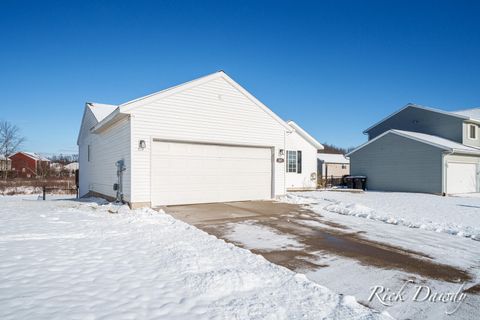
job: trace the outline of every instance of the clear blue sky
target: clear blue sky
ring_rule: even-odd
[[[480,1],[318,1],[314,2],[284,1],[130,1],[3,1],[0,6],[0,118],[18,124],[27,139],[23,149],[47,153],[76,153],[76,140],[85,101],[117,104],[222,69],[284,119],[293,119],[319,140],[346,147],[361,144],[365,139],[361,130],[409,102],[452,110],[480,106]]]

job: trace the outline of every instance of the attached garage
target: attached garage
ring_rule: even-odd
[[[152,205],[155,206],[167,203],[171,205],[180,204],[203,203],[227,201],[258,200],[272,198],[272,147],[256,147],[164,141],[158,141],[154,140],[152,150]]]
[[[316,188],[316,154],[323,146],[297,124],[284,121],[251,94],[223,72],[221,71],[116,106],[94,103],[86,103],[78,140],[80,172],[80,196],[96,196],[128,202],[131,207],[153,207],[184,204],[255,200],[268,200],[285,194],[287,189],[304,190]],[[294,162],[295,170],[286,171],[286,154],[293,152],[303,155]]]
[[[367,188],[371,190],[406,192],[417,192],[450,195],[455,194],[480,192],[480,180],[479,176],[480,162],[480,149],[438,137],[421,133],[398,130],[389,130],[366,143],[348,154],[350,158],[352,175],[361,175],[367,177]]]

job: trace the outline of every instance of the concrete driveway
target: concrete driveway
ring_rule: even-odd
[[[179,219],[195,226],[217,237],[261,255],[271,262],[281,265],[297,272],[301,272],[326,267],[316,262],[318,255],[323,253],[353,259],[362,264],[379,268],[396,269],[438,280],[452,281],[460,279],[469,280],[471,276],[464,271],[451,266],[436,263],[424,254],[370,240],[363,236],[361,232],[356,232],[344,226],[325,219],[317,213],[299,205],[283,203],[272,201],[249,201],[243,202],[220,203],[171,206],[164,208],[166,212]]]

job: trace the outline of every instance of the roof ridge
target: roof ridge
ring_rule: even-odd
[[[217,71],[191,80],[180,83],[176,85],[170,86],[161,90],[142,96],[138,98],[127,101],[118,105],[120,107],[122,107],[141,100],[151,97],[160,93],[165,92],[184,85],[201,79],[204,78],[212,76],[212,75],[226,73],[222,70]]]
[[[454,117],[465,119],[466,119],[470,118],[466,116],[455,112],[453,111],[447,111],[440,109],[421,105],[412,103],[407,103],[405,106],[398,110],[392,113],[381,120],[372,125],[368,128],[363,131],[364,135],[366,133],[380,124],[391,118],[404,110],[410,107],[416,108],[447,115]]]

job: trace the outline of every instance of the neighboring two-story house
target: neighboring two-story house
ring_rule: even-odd
[[[348,154],[350,161],[352,175],[367,175],[367,189],[374,190],[412,192],[420,192],[440,194],[451,194],[480,192],[480,108],[449,112],[408,103],[405,107],[370,127],[363,132],[368,135],[368,141]]]

